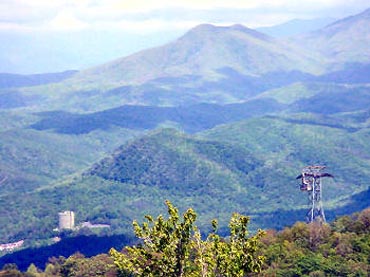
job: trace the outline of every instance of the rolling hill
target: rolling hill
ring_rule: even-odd
[[[106,85],[140,84],[147,81],[165,77],[200,76],[209,80],[222,77],[217,71],[229,67],[242,74],[252,76],[258,76],[268,72],[300,70],[304,72],[317,72],[320,68],[320,60],[314,60],[303,52],[259,32],[240,25],[235,25],[228,27],[219,27],[208,24],[203,24],[192,29],[175,41],[163,46],[143,51],[133,55],[84,71],[79,72],[71,81],[75,81],[81,84],[93,81],[95,86],[102,82]]]
[[[316,163],[327,165],[336,178],[325,184],[325,202],[330,218],[368,206],[370,163],[369,135],[370,113],[368,38],[368,10],[361,14],[335,22],[321,30],[288,42],[273,38],[240,25],[225,27],[200,25],[173,42],[73,74],[66,79],[45,79],[43,84],[27,79],[6,75],[0,93],[0,207],[4,214],[0,219],[0,237],[3,242],[31,238],[45,239],[51,237],[57,224],[57,213],[62,210],[75,210],[79,221],[111,224],[111,232],[128,234],[131,230],[131,221],[148,213],[160,213],[164,199],[171,199],[180,209],[191,206],[204,216],[200,220],[202,226],[207,225],[212,218],[218,217],[223,228],[232,211],[253,215],[254,227],[282,227],[304,217],[306,201],[295,182],[295,177],[304,165]],[[178,130],[170,130],[162,127],[172,127]]]
[[[220,219],[221,227],[225,227],[232,211],[253,215],[254,227],[281,227],[298,219],[304,220],[306,199],[300,191],[295,181],[295,177],[305,165],[318,163],[330,166],[328,170],[335,175],[335,181],[325,180],[324,200],[330,218],[369,205],[367,200],[357,195],[364,194],[369,187],[368,177],[370,173],[370,149],[368,143],[370,133],[368,128],[351,129],[339,125],[331,126],[329,122],[335,122],[335,118],[306,116],[299,118],[271,117],[253,118],[233,124],[228,124],[191,136],[169,129],[154,131],[143,137],[139,137],[120,147],[113,153],[83,172],[49,186],[44,186],[30,191],[20,197],[13,193],[1,198],[1,205],[13,207],[2,217],[12,229],[4,228],[1,235],[6,240],[29,237],[36,238],[51,236],[53,227],[57,224],[57,212],[64,209],[70,209],[75,211],[80,222],[89,220],[96,223],[110,223],[114,232],[130,234],[131,221],[153,211],[160,213],[163,201],[168,198],[182,208],[193,206],[203,215],[200,219],[201,226],[206,226],[214,216]],[[15,223],[24,221],[29,223],[19,225]],[[16,198],[17,206],[11,204]],[[24,209],[32,205],[32,209]]]
[[[1,108],[31,107],[40,111],[58,110],[86,112],[100,111],[126,105],[171,106],[185,106],[203,103],[226,104],[244,102],[267,90],[283,87],[298,82],[314,81],[327,82],[364,83],[368,82],[367,74],[370,61],[369,50],[369,9],[362,13],[335,22],[321,29],[306,35],[294,36],[288,40],[273,38],[259,32],[240,25],[221,27],[205,24],[195,27],[176,40],[162,46],[141,51],[135,54],[115,60],[102,65],[78,72],[62,82],[32,87],[0,90],[0,94],[6,103]]]
[[[224,124],[244,119],[268,114],[289,113],[301,113],[330,114],[356,112],[366,110],[370,104],[369,88],[367,84],[337,84],[318,82],[300,82],[279,88],[266,91],[249,100],[242,103],[222,105],[214,104],[201,104],[173,107],[141,106],[127,105],[94,113],[75,113],[59,111],[37,113],[39,120],[28,126],[39,131],[52,130],[57,133],[68,134],[85,134],[97,130],[108,130],[117,126],[123,128],[139,130],[148,130],[163,126],[170,126],[178,128],[190,134],[212,128],[220,124]],[[337,101],[332,101],[334,97]]]
[[[140,105],[173,106],[195,104],[204,102],[221,104],[241,102],[267,89],[278,87],[292,82],[306,80],[309,76],[323,73],[324,66],[322,56],[301,49],[248,28],[241,25],[235,25],[227,27],[219,27],[205,24],[194,28],[175,41],[157,48],[149,49],[96,67],[81,71],[61,83],[17,90],[23,97],[39,97],[37,108],[87,111],[102,110],[126,104]],[[30,105],[35,107],[34,102]]]

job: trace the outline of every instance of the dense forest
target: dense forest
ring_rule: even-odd
[[[370,8],[358,14],[338,20],[311,33],[301,32],[289,38],[276,38],[241,25],[221,26],[202,24],[191,29],[171,42],[80,71],[28,75],[0,74],[0,246],[23,242],[19,250],[12,253],[0,250],[0,276],[121,276],[154,275],[211,276],[369,276],[370,138]],[[324,178],[322,198],[328,225],[308,224],[296,221],[304,220],[310,195],[300,189],[301,183],[295,177],[308,165],[323,165],[334,178]],[[58,232],[58,212],[73,211],[76,216],[76,229]],[[170,218],[145,216],[166,213],[163,203],[167,199],[176,204],[179,210],[168,204]],[[80,228],[84,223],[110,225],[103,229]],[[143,225],[136,222],[132,231],[132,221],[145,217]]]
[[[230,219],[228,236],[222,237],[217,234],[217,221],[213,219],[212,224],[213,231],[206,237],[202,236],[195,223],[197,215],[194,210],[189,209],[180,217],[177,207],[168,202],[168,218],[161,216],[154,218],[148,214],[142,224],[135,221],[133,225],[136,234],[140,241],[136,246],[127,246],[120,252],[114,249],[88,258],[79,252],[67,257],[50,257],[44,267],[37,267],[30,259],[28,268],[22,272],[15,263],[6,263],[0,272],[0,276],[18,276],[37,277],[60,276],[143,276],[173,276],[357,276],[370,276],[370,208],[354,214],[340,217],[329,224],[320,224],[315,222],[308,224],[299,222],[278,232],[274,230],[259,231],[253,235],[248,232],[249,217],[235,214]]]
[[[206,229],[210,220],[217,215],[222,230],[227,227],[228,218],[233,211],[252,216],[251,229],[266,228],[280,229],[304,218],[306,213],[307,195],[299,190],[299,185],[295,178],[305,165],[316,162],[330,165],[327,169],[336,176],[334,180],[324,180],[324,204],[328,219],[333,220],[336,215],[347,214],[367,208],[370,191],[367,177],[369,173],[368,160],[370,149],[367,143],[370,137],[368,129],[352,132],[336,127],[323,127],[314,122],[307,123],[303,120],[316,120],[310,116],[305,116],[293,123],[284,118],[276,117],[254,118],[222,126],[192,136],[173,129],[159,129],[134,139],[119,147],[111,154],[83,170],[60,181],[35,188],[20,181],[18,186],[4,185],[0,203],[4,210],[4,217],[0,219],[0,243],[22,240],[47,240],[57,235],[52,230],[58,226],[58,211],[73,210],[76,214],[76,223],[87,221],[111,225],[110,234],[132,235],[131,221],[148,213],[163,213],[162,202],[168,198],[184,210],[190,206],[199,212],[199,225]],[[48,146],[55,157],[62,150],[64,155],[75,148],[83,156],[95,152],[77,143],[65,151],[61,147],[59,152]],[[49,169],[64,170],[52,163]],[[30,163],[31,156],[25,156],[25,160]]]
[[[194,27],[172,42],[81,71],[30,75],[0,74],[0,211],[0,245],[25,240],[24,248],[51,244],[58,224],[58,211],[69,210],[75,211],[77,224],[88,221],[94,224],[108,224],[112,227],[104,235],[132,236],[131,221],[148,213],[162,214],[162,202],[169,198],[183,211],[190,206],[199,212],[198,224],[206,234],[209,230],[208,224],[217,214],[221,235],[226,235],[228,218],[233,211],[251,216],[250,229],[254,232],[259,228],[280,230],[305,217],[307,200],[294,179],[304,166],[315,164],[326,165],[335,180],[325,180],[323,197],[327,219],[361,210],[369,206],[370,140],[370,81],[369,28],[370,8],[360,13],[337,21],[312,33],[302,32],[288,39],[276,38],[238,24],[226,27],[204,24]]]

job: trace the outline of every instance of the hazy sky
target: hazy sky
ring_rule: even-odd
[[[86,29],[104,30],[113,28],[131,32],[148,32],[178,29],[187,29],[204,22],[219,24],[242,23],[249,27],[256,27],[277,24],[295,18],[334,17],[338,18],[362,11],[370,5],[368,0],[314,0],[308,1],[300,0],[219,0],[86,0],[0,0],[0,28],[4,30],[23,31],[76,31]]]
[[[25,73],[36,73],[58,71],[69,69],[82,69],[105,62],[109,60],[128,55],[139,50],[163,44],[178,37],[191,28],[202,23],[210,23],[218,25],[228,25],[239,23],[251,28],[274,25],[296,18],[303,19],[310,19],[323,17],[340,18],[361,12],[370,6],[369,0],[243,0],[85,0],[0,0],[0,72]]]

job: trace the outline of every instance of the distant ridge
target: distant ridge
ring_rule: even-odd
[[[218,26],[210,24],[201,24],[191,29],[182,36],[185,37],[192,34],[193,33],[207,33],[212,32],[219,33],[223,32],[236,31],[244,33],[260,39],[263,40],[272,40],[272,37],[261,32],[260,31],[249,28],[241,24],[236,24],[228,26]]]
[[[255,29],[258,31],[277,38],[284,37],[294,36],[299,35],[317,30],[322,28],[334,22],[336,20],[332,18],[318,18],[316,19],[307,20],[299,19],[294,19],[284,23],[277,25],[269,27],[262,27]]]
[[[70,78],[79,71],[73,70],[61,72],[56,73],[34,74],[29,75],[4,73],[0,73],[0,89],[3,88],[26,87],[24,86],[34,86],[60,82],[66,79]]]
[[[336,21],[329,25],[321,29],[303,36],[292,39],[301,45],[305,45],[320,53],[331,60],[332,65],[344,65],[352,63],[370,63],[370,8],[359,14],[347,17],[343,19]],[[334,66],[331,70],[338,68]]]
[[[146,50],[78,73],[73,79],[74,83],[84,84],[88,83],[96,87],[107,86],[114,86],[126,84],[139,84],[162,77],[176,77],[188,75],[200,76],[204,79],[212,79],[221,77],[216,71],[227,66],[245,75],[256,76],[269,72],[299,70],[314,73],[320,70],[320,61],[314,57],[308,56],[298,49],[285,44],[259,32],[240,25],[234,25],[227,27],[221,27],[208,24],[202,24],[190,30],[180,38],[166,45]]]
[[[42,86],[35,88],[23,88],[13,91],[0,91],[3,101],[2,108],[34,107],[36,104],[39,111],[56,110],[87,112],[95,112],[127,105],[166,106],[189,106],[201,103],[226,104],[245,102],[263,92],[295,83],[308,81],[366,83],[368,78],[360,78],[352,75],[366,76],[370,62],[370,32],[368,27],[370,24],[369,9],[361,13],[335,22],[317,31],[304,35],[295,36],[288,39],[277,39],[239,24],[228,26],[216,26],[209,24],[198,25],[179,38],[162,46],[145,50],[77,73],[70,78],[56,84]]]
[[[38,86],[16,87],[17,83],[0,89],[0,211],[0,241],[4,243],[26,239],[45,239],[55,235],[52,230],[57,226],[57,213],[62,210],[74,210],[81,220],[99,224],[110,224],[112,232],[128,234],[132,229],[132,221],[145,215],[162,213],[163,201],[170,198],[181,210],[191,206],[200,212],[199,222],[206,227],[214,217],[220,218],[220,231],[225,228],[232,212],[251,215],[259,227],[284,227],[288,223],[305,217],[306,201],[295,178],[304,166],[311,164],[325,164],[337,178],[325,184],[325,209],[333,211],[329,216],[333,218],[338,212],[355,211],[368,204],[370,167],[370,63],[366,56],[369,50],[368,12],[333,23],[318,31],[290,40],[274,38],[240,25],[222,27],[205,24],[198,26],[173,42],[79,72],[65,80]]]

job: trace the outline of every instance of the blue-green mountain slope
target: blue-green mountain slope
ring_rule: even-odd
[[[331,68],[339,68],[351,63],[369,63],[370,57],[370,27],[370,8],[357,15],[351,16],[337,21],[319,30],[300,37],[296,37],[292,39],[296,44],[304,45],[309,48],[322,54],[330,60],[331,60]]]
[[[160,212],[164,199],[169,199],[182,208],[192,206],[201,212],[200,222],[203,227],[214,217],[220,218],[222,227],[226,226],[230,214],[236,211],[253,215],[255,227],[281,227],[299,218],[304,221],[307,199],[307,195],[299,190],[299,185],[295,178],[306,164],[322,164],[328,166],[328,171],[335,175],[335,179],[324,180],[324,199],[326,208],[331,211],[329,218],[347,211],[368,205],[362,197],[356,198],[356,194],[365,193],[369,186],[368,177],[370,173],[370,149],[368,144],[370,133],[369,128],[361,128],[354,130],[339,126],[323,125],[323,119],[308,116],[294,119],[275,117],[252,118],[238,123],[221,126],[194,136],[186,135],[170,129],[159,130],[127,143],[83,173],[52,185],[43,187],[22,195],[14,194],[1,198],[1,206],[13,206],[3,218],[7,223],[1,234],[4,240],[27,238],[47,237],[56,225],[58,211],[68,209],[75,211],[79,222],[89,220],[94,222],[111,224],[113,232],[129,232],[132,220],[152,211]],[[17,222],[29,222],[26,224],[17,224]],[[12,205],[13,201],[17,202],[16,206]]]

